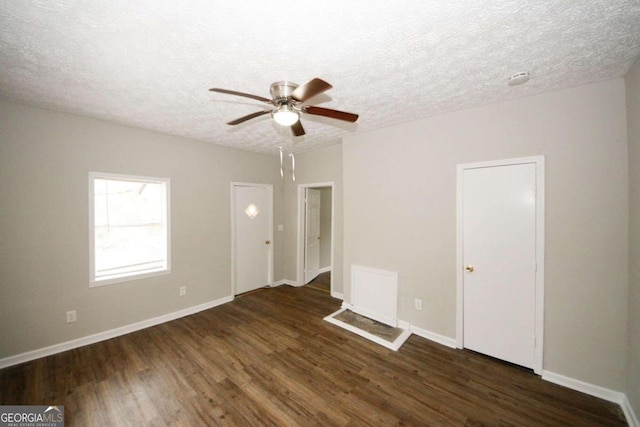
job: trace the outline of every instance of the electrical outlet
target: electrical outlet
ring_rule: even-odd
[[[415,299],[414,301],[414,305],[416,310],[422,310],[422,300],[420,299]]]
[[[186,286],[181,286],[179,289],[179,296],[185,296],[186,294]]]
[[[76,311],[74,310],[72,311],[70,311],[66,312],[66,322],[69,323],[76,322],[77,318]]]

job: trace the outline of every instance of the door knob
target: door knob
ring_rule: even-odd
[[[467,265],[465,268],[466,271],[468,272],[472,272],[474,271],[474,267],[471,265]]]
[[[265,243],[267,245],[269,245],[271,242],[268,240],[266,240]]]

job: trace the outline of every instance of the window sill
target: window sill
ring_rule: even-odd
[[[125,282],[138,280],[153,277],[159,276],[166,275],[171,273],[171,269],[162,269],[158,270],[155,270],[142,273],[136,273],[123,275],[102,279],[95,280],[95,279],[90,280],[89,285],[90,288],[103,286],[112,284]]]

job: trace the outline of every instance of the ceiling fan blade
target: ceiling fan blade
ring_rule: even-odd
[[[298,121],[291,126],[291,129],[295,137],[305,135],[305,131],[299,119]]]
[[[332,88],[332,85],[327,82],[319,78],[315,78],[302,85],[297,87],[291,94],[291,98],[296,101],[302,103],[311,98]]]
[[[268,114],[272,111],[265,110],[263,111],[259,111],[239,118],[234,120],[227,123],[229,125],[237,125],[244,122],[263,115]]]
[[[270,104],[272,104],[272,100],[259,96],[245,93],[236,91],[218,88],[211,88],[210,91],[212,91],[226,94],[244,97],[250,98],[256,100]]]
[[[303,108],[304,112],[309,114],[323,116],[339,120],[350,122],[356,122],[360,115],[336,110],[313,106],[307,106]]]

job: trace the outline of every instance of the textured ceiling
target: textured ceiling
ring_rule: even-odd
[[[305,115],[302,120],[308,134],[293,141],[296,152],[336,143],[342,136],[488,103],[623,76],[640,54],[640,2],[636,0],[541,0],[375,1],[247,0],[243,1],[107,0],[0,0],[0,97],[20,102],[79,114],[246,150],[271,153],[281,144],[290,147],[291,137],[274,124],[269,115],[232,127],[224,123],[263,108],[259,102],[207,91],[216,86],[268,97],[270,83],[288,79],[300,84],[319,76],[335,87],[314,100],[327,107],[361,114],[357,125]],[[508,86],[508,76],[522,70],[530,71],[532,79],[523,86]]]

